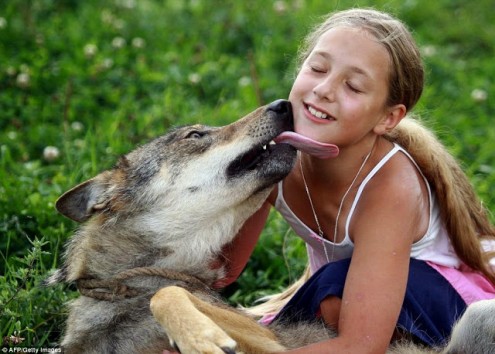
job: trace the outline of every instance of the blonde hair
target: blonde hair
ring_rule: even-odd
[[[484,252],[481,243],[482,239],[495,240],[495,228],[490,221],[488,212],[477,196],[468,178],[456,160],[430,130],[424,127],[417,119],[404,118],[399,125],[386,136],[390,140],[402,146],[411,154],[436,194],[440,208],[442,218],[456,253],[463,262],[474,270],[482,273],[495,285],[495,272],[491,267],[489,263],[495,252]]]
[[[430,130],[425,127],[416,119],[406,116],[396,128],[385,136],[389,140],[397,143],[405,148],[412,156],[427,179],[437,196],[441,211],[441,216],[448,232],[453,246],[460,259],[473,270],[481,272],[495,285],[495,271],[490,267],[489,259],[495,256],[495,252],[484,252],[481,243],[482,239],[495,240],[495,229],[489,219],[487,211],[478,199],[472,186],[459,164]],[[402,22],[385,13],[368,9],[352,9],[331,14],[323,23],[318,26],[308,35],[299,52],[298,63],[299,68],[309,55],[322,35],[331,28],[342,26],[365,29],[384,45],[390,55],[391,60],[388,105],[403,103],[409,112],[421,97],[424,81],[424,71],[419,51],[410,33]],[[257,317],[277,312],[289,301],[292,296],[311,275],[308,265],[301,278],[283,292],[264,298],[265,302],[247,310]]]

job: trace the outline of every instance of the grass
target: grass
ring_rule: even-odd
[[[120,154],[176,125],[201,121],[213,125],[227,124],[260,105],[288,95],[294,70],[293,59],[302,36],[324,13],[353,6],[371,6],[393,12],[411,26],[424,54],[428,75],[427,87],[416,111],[428,122],[463,165],[482,200],[493,211],[495,204],[495,128],[492,122],[495,111],[493,78],[495,74],[494,50],[495,24],[492,20],[493,2],[489,0],[469,1],[454,0],[322,1],[263,1],[103,0],[99,1],[55,0],[13,0],[0,2],[0,273],[0,333],[5,345],[13,346],[15,339],[24,338],[21,346],[51,346],[58,340],[65,316],[63,303],[77,295],[71,288],[42,288],[39,283],[60,261],[62,246],[77,226],[54,212],[54,201],[64,191],[112,165]],[[233,302],[248,304],[260,295],[279,290],[297,277],[304,265],[305,249],[277,214],[273,213],[246,271],[226,293]]]

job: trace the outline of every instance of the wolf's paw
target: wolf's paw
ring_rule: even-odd
[[[232,339],[222,330],[215,325],[216,328],[203,329],[201,334],[197,335],[190,333],[186,336],[181,336],[181,338],[177,338],[177,341],[170,339],[171,344],[179,353],[190,354],[200,353],[209,354],[237,354],[236,349],[237,343]]]
[[[237,344],[220,326],[207,316],[196,308],[192,300],[196,301],[199,306],[203,303],[193,296],[185,289],[175,286],[170,286],[160,289],[152,298],[150,304],[151,310],[155,318],[161,325],[168,337],[173,347],[178,348],[181,353],[188,354],[215,354],[236,353],[236,348]]]

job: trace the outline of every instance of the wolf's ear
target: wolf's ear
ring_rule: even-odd
[[[55,205],[58,212],[71,219],[78,222],[83,222],[89,219],[96,211],[101,210],[107,205],[108,200],[108,196],[106,192],[109,187],[108,180],[109,170],[91,179],[78,185],[65,193],[57,200]]]

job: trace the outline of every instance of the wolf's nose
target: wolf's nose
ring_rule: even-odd
[[[291,103],[286,100],[280,99],[273,102],[268,105],[267,110],[269,110],[273,111],[278,114],[284,114],[291,113]]]

